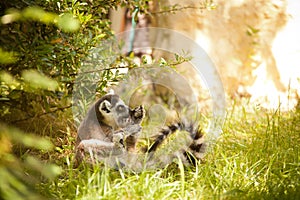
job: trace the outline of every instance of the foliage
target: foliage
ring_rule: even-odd
[[[50,1],[38,0],[20,1],[15,0],[11,1],[1,1],[0,6],[2,12],[7,11],[1,14],[1,28],[0,47],[1,75],[0,102],[2,113],[2,119],[13,119],[12,122],[35,116],[37,112],[51,112],[53,109],[67,107],[71,104],[71,98],[74,82],[82,61],[89,55],[92,48],[99,46],[101,42],[111,37],[113,33],[110,28],[110,22],[108,18],[109,9],[113,9],[120,5],[125,5],[132,9],[137,4],[136,1],[81,1],[58,0]],[[112,78],[106,73],[101,73],[99,78],[99,83],[103,84],[109,82]],[[49,81],[48,77],[55,81],[50,88],[46,88],[40,83]],[[142,11],[147,8],[146,1],[138,1]],[[35,110],[35,102],[39,102],[40,107]],[[39,87],[31,81],[37,80]],[[105,85],[101,85],[101,90],[105,89]],[[44,79],[36,79],[37,76]],[[101,81],[106,78],[109,81]],[[11,86],[11,80],[15,82]],[[32,79],[28,82],[26,78]],[[27,72],[31,73],[30,78]],[[29,88],[26,83],[30,83]]]
[[[186,5],[176,4],[168,6],[162,6],[161,3],[162,2],[161,0],[157,0],[156,2],[157,6],[158,7],[156,11],[150,13],[154,15],[163,14],[174,14],[180,11],[185,10],[189,10],[187,9],[194,10],[205,10],[203,9],[211,10],[216,9],[217,6],[213,0],[204,0],[197,2],[193,5]]]
[[[51,164],[46,164],[42,162],[36,158],[28,154],[24,154],[21,159],[17,157],[13,154],[13,146],[17,145],[21,145],[25,148],[37,149],[41,151],[49,151],[54,147],[49,141],[44,138],[41,138],[35,135],[31,135],[25,134],[21,131],[15,128],[10,127],[0,124],[0,175],[1,176],[0,183],[0,197],[4,199],[43,199],[42,195],[38,194],[33,186],[35,184],[39,183],[40,177],[42,174],[43,178],[46,178],[50,180],[55,178],[59,173],[60,175],[61,170],[58,166]]]
[[[1,67],[0,74],[0,119],[4,122],[21,128],[26,131],[30,130],[43,136],[50,136],[56,144],[56,151],[66,150],[59,139],[59,131],[72,143],[69,120],[71,115],[69,111],[59,112],[71,107],[71,98],[74,81],[83,60],[90,52],[91,48],[96,47],[112,35],[108,18],[108,10],[127,3],[132,8],[136,5],[136,1],[80,1],[58,0],[49,1],[43,0],[34,1],[30,0],[26,1],[12,0],[0,2],[0,63]],[[45,165],[38,159],[44,156],[49,157],[50,142],[28,134],[1,123],[0,136],[0,177],[0,199],[40,199],[44,197],[35,192],[34,185],[45,178],[52,179],[58,174],[59,170],[55,165]],[[112,78],[106,73],[101,73],[99,83],[103,78],[109,82]],[[144,1],[140,1],[141,5],[146,5]],[[53,124],[48,125],[51,119]],[[31,156],[35,153],[39,156]]]

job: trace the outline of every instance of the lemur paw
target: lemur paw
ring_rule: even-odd
[[[124,139],[125,137],[124,132],[117,132],[119,133],[114,133],[113,136],[113,142],[116,147],[123,148],[125,147],[124,143]]]
[[[132,124],[134,125],[130,125],[124,128],[123,129],[125,135],[128,136],[135,136],[139,134],[137,133],[140,133],[142,129],[141,125],[139,124]]]

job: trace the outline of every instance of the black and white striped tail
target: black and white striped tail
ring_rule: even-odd
[[[203,134],[199,126],[195,126],[195,125],[191,123],[182,122],[178,122],[173,124],[172,124],[161,130],[159,135],[156,138],[153,144],[147,151],[148,153],[155,152],[159,147],[165,140],[169,136],[177,131],[186,131],[190,133],[189,136],[191,137],[192,141],[190,145],[187,150],[183,150],[183,155],[189,163],[195,165],[197,161],[198,160],[202,158],[205,150],[205,147]]]

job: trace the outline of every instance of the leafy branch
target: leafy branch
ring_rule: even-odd
[[[172,13],[174,14],[176,12],[190,9],[203,10],[207,9],[208,10],[212,10],[216,8],[216,4],[211,1],[205,1],[201,3],[200,2],[200,6],[196,6],[192,5],[182,6],[178,4],[173,5],[165,7],[161,10],[152,12],[150,12],[150,14],[155,15],[163,14],[168,13]]]
[[[33,116],[30,116],[26,118],[16,120],[9,122],[13,124],[16,123],[29,120],[34,118],[38,118],[43,116],[46,115],[55,113],[59,111],[64,111],[64,110],[72,107],[72,105],[68,105],[63,107],[58,107],[55,109],[51,111],[40,113]]]

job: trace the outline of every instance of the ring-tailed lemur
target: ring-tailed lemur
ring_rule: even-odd
[[[84,119],[79,126],[77,139],[75,147],[76,154],[75,157],[76,161],[75,165],[76,165],[86,158],[85,153],[94,154],[100,160],[113,155],[119,155],[124,153],[124,151],[134,151],[138,135],[142,128],[140,125],[145,114],[144,106],[139,106],[134,109],[130,109],[120,98],[118,95],[112,94],[106,94],[95,103],[94,103],[88,111]]]
[[[91,163],[100,162],[104,162],[113,167],[123,166],[123,167],[137,171],[147,168],[151,168],[164,167],[173,162],[174,159],[179,158],[185,163],[195,164],[197,160],[202,159],[205,148],[205,143],[203,143],[203,135],[198,126],[184,122],[175,123],[163,128],[155,138],[151,146],[144,151],[134,152],[135,147],[138,135],[141,130],[141,123],[144,117],[145,112],[143,106],[139,106],[134,109],[130,109],[117,95],[108,94],[99,99],[88,112],[87,115],[81,124],[78,131],[78,139],[79,143],[76,147],[76,159],[79,163],[83,160]],[[172,145],[163,145],[167,138],[176,132],[183,132],[183,136],[177,136],[177,142],[172,140]]]

